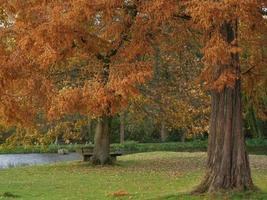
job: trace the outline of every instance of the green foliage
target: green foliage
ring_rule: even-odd
[[[259,138],[255,139],[251,139],[246,141],[247,146],[247,150],[250,152],[253,152],[255,154],[262,154],[267,155],[267,140],[265,139],[266,140]]]
[[[125,141],[124,144],[113,144],[112,147],[116,149],[120,149],[124,151],[122,152],[139,152],[140,149],[138,147],[139,143],[135,141]]]
[[[112,146],[117,149],[123,150],[125,154],[126,153],[146,152],[161,151],[185,152],[199,152],[199,151],[203,152],[207,150],[208,143],[207,140],[192,140],[194,141],[186,142],[178,142],[156,143],[139,143],[134,141],[130,141],[126,142],[123,144],[113,144]],[[253,139],[249,139],[251,140],[247,140],[247,147],[249,151],[249,153],[254,154],[262,154],[267,155],[267,140]]]
[[[208,142],[205,140],[194,140],[187,142],[178,142],[156,143],[139,143],[135,141],[127,141],[123,144],[116,143],[111,145],[111,148],[115,151],[121,151],[126,154],[141,152],[165,151],[182,152],[196,152],[201,151],[203,152],[207,150]],[[15,153],[57,153],[58,149],[62,149],[62,148],[66,149],[70,152],[75,152],[83,147],[93,147],[93,144],[82,145],[84,144],[78,144],[58,145],[52,144],[47,146],[43,145],[27,146],[10,146],[4,145],[0,146],[0,154]],[[267,155],[267,140],[257,139],[248,139],[247,142],[247,148],[251,154],[260,154]]]
[[[57,153],[58,151],[58,149],[62,149],[62,148],[66,149],[70,152],[76,152],[76,150],[81,148],[82,147],[87,146],[85,145],[74,144],[62,145],[58,145],[52,144],[47,146],[43,145],[38,145],[32,146],[34,145],[28,146],[13,146],[1,145],[0,148],[0,154],[9,154],[13,153],[15,154],[34,153]]]
[[[207,147],[207,142],[205,141],[194,141],[192,142],[184,142],[186,143],[179,142],[159,143],[133,143],[135,142],[125,143],[123,146],[124,151],[128,153],[139,152],[143,152],[162,151],[166,151],[185,152],[190,152],[205,151]]]
[[[248,146],[249,147],[266,147],[267,149],[267,140],[265,139],[266,140],[259,138],[255,138],[257,139],[250,139],[246,141],[246,143]]]
[[[262,102],[257,103],[260,105],[254,105],[255,103],[253,105],[253,98],[249,98],[248,96],[243,95],[244,108],[245,120],[245,126],[246,136],[253,138],[267,138],[267,131],[266,110],[267,101],[266,94],[263,98]]]

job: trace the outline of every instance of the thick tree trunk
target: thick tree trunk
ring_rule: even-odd
[[[212,111],[210,132],[209,139],[207,172],[203,181],[200,185],[194,192],[198,193],[213,192],[224,190],[236,190],[241,191],[253,189],[253,185],[251,175],[248,157],[245,147],[244,135],[242,131],[243,122],[242,121],[240,80],[238,80],[234,89],[230,88],[226,88],[221,92],[212,92]]]
[[[198,188],[194,191],[195,193],[214,192],[228,190],[226,191],[233,190],[241,191],[254,189],[253,183],[251,178],[251,174],[248,157],[245,147],[245,142],[243,130],[242,108],[241,95],[241,88],[240,67],[238,54],[233,54],[231,62],[229,65],[222,65],[214,73],[214,81],[227,69],[235,70],[236,78],[233,87],[226,85],[224,89],[219,91],[213,90],[211,91],[212,99],[212,108],[208,149],[208,154],[207,171],[203,181]],[[222,27],[222,34],[225,40],[230,43],[237,38],[237,24],[234,25],[226,22]]]
[[[122,145],[125,141],[125,113],[124,112],[120,114],[120,142]]]
[[[101,165],[112,164],[112,161],[110,157],[110,142],[109,138],[110,124],[110,118],[105,116],[106,117],[100,117],[98,118],[96,130],[95,135],[94,148],[93,155],[91,159],[92,164],[97,165]]]

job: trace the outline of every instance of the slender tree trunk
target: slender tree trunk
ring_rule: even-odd
[[[252,136],[256,138],[260,138],[262,137],[261,130],[259,129],[255,113],[254,109],[252,105],[250,105],[248,109],[247,121],[250,128],[251,133],[252,131]]]
[[[241,93],[241,84],[239,58],[237,54],[233,54],[231,64],[225,66],[221,66],[214,74],[215,81],[225,69],[230,69],[235,70],[237,79],[236,79],[233,87],[227,86],[221,91],[211,90],[212,100],[212,109],[210,127],[210,131],[208,149],[208,154],[207,171],[203,181],[196,189],[193,193],[214,192],[228,190],[234,190],[241,191],[254,189],[253,183],[251,178],[251,174],[248,157],[245,147],[245,142],[243,130],[243,127]],[[225,40],[230,43],[237,38],[237,27],[229,23],[225,23],[222,28],[222,35],[225,36]]]
[[[122,145],[125,141],[125,113],[124,112],[120,114],[120,142]]]
[[[161,136],[161,141],[164,142],[166,141],[168,137],[168,133],[166,129],[166,127],[163,121],[161,124],[161,128],[160,132]]]
[[[92,119],[89,119],[88,121],[86,135],[85,133],[85,138],[86,144],[89,143],[93,142],[91,141],[90,140],[90,139],[92,135]]]
[[[181,136],[181,142],[183,142],[184,144],[186,137],[186,132],[183,132]]]
[[[93,155],[91,159],[93,165],[101,165],[112,164],[112,161],[109,154],[110,152],[110,141],[109,137],[110,125],[110,118],[105,116],[103,117],[99,117],[97,123],[95,135],[94,148]]]
[[[54,143],[56,145],[58,145],[58,137],[57,135]]]

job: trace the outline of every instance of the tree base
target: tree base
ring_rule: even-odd
[[[113,163],[113,161],[111,157],[110,156],[110,146],[109,137],[110,131],[109,133],[110,127],[110,122],[111,118],[104,116],[98,118],[98,121],[96,129],[94,147],[93,155],[90,160],[93,165],[109,165]]]
[[[98,158],[93,156],[92,158],[91,156],[90,163],[95,166],[99,165],[103,166],[104,165],[113,165],[115,161],[110,157],[105,158],[105,159]]]
[[[241,192],[250,191],[255,192],[253,191],[258,191],[258,188],[255,186],[254,185],[252,181],[249,181],[245,183],[240,183],[238,184],[225,181],[220,184],[220,186],[217,182],[213,181],[217,178],[214,176],[215,177],[210,176],[210,173],[207,173],[202,182],[192,191],[191,192],[192,195],[197,195],[207,193],[220,193],[237,192]]]

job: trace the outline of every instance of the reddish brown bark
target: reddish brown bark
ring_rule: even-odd
[[[194,192],[200,193],[207,192],[211,192],[223,190],[236,190],[240,191],[249,190],[254,188],[251,175],[248,157],[245,147],[244,135],[242,131],[243,124],[242,120],[240,82],[238,79],[234,89],[230,88],[226,88],[221,92],[212,92],[212,114],[209,140],[208,155],[208,160],[206,176],[198,188]]]

